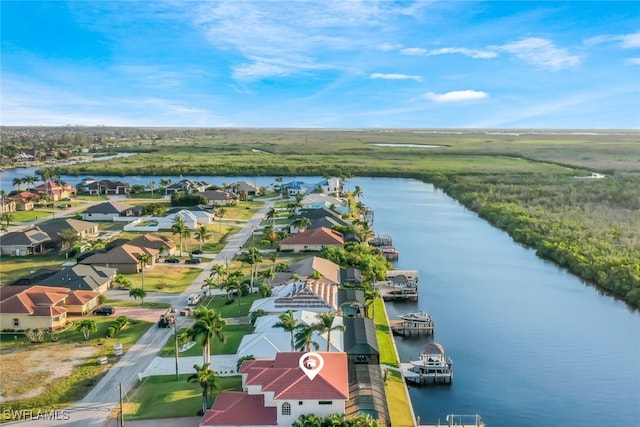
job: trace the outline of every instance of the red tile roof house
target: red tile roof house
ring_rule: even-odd
[[[53,201],[58,201],[62,199],[67,198],[75,197],[76,193],[76,189],[72,186],[68,184],[64,183],[60,185],[52,181],[48,181],[36,187],[35,188],[35,193],[39,195],[45,195]]]
[[[16,204],[16,209],[20,211],[28,211],[33,210],[35,206],[35,202],[40,197],[36,194],[28,191],[22,191],[24,192],[17,193],[7,198],[13,200]]]
[[[319,251],[326,247],[339,246],[344,245],[344,240],[342,234],[334,230],[324,227],[297,233],[293,236],[286,238],[280,241],[280,250],[290,250],[294,252],[307,251]]]
[[[24,330],[32,328],[43,328],[49,330],[57,330],[67,325],[67,313],[73,313],[80,314],[88,312],[98,304],[99,293],[95,292],[78,290],[73,291],[67,288],[38,286],[1,286],[0,291],[0,330]]]
[[[345,404],[349,397],[348,369],[346,352],[318,352],[324,360],[324,365],[315,378],[310,379],[300,367],[299,362],[302,352],[282,352],[277,354],[274,360],[250,360],[244,361],[239,371],[242,376],[243,392],[220,391],[211,409],[206,411],[200,423],[200,427],[211,426],[290,426],[303,414],[312,414],[323,416],[335,413],[345,413]]]

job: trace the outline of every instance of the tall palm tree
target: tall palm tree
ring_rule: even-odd
[[[145,267],[149,264],[150,258],[148,254],[142,254],[138,255],[138,258],[141,264],[141,287],[144,291],[144,275]]]
[[[205,278],[204,282],[201,288],[207,288],[207,295],[210,295],[211,293],[211,289],[215,287],[216,287],[216,283],[212,276]]]
[[[276,212],[275,207],[271,207],[265,216],[265,219],[269,220],[273,223],[271,224],[275,229],[275,224]]]
[[[243,255],[243,261],[250,265],[251,269],[250,282],[250,293],[254,293],[253,292],[254,279],[257,273],[258,263],[262,261],[263,259],[262,255],[257,247],[250,247]]]
[[[325,333],[327,334],[327,347],[326,351],[329,352],[331,347],[331,332],[335,330],[345,331],[346,327],[342,324],[334,324],[336,315],[335,316],[335,312],[328,311],[328,312],[317,313],[316,317],[320,322],[312,325],[317,332],[321,335]]]
[[[313,335],[315,330],[313,325],[300,324],[296,327],[296,331],[294,336],[295,340],[295,347],[297,350],[309,352],[312,346],[316,351],[319,347],[319,344],[313,341]]]
[[[219,386],[215,372],[210,369],[210,363],[205,363],[201,366],[195,363],[194,368],[196,372],[187,378],[187,382],[198,383],[202,389],[202,408],[203,414],[208,409],[209,403],[208,404],[209,395],[214,389],[219,391]]]
[[[90,319],[82,319],[76,323],[76,330],[81,331],[84,337],[85,341],[89,340],[91,333],[97,332],[97,326],[95,321]]]
[[[240,271],[236,271],[227,275],[226,279],[222,286],[227,292],[227,297],[229,300],[231,295],[235,290],[238,303],[238,313],[240,313],[241,307],[241,299],[243,288],[246,286],[242,283],[243,273]]]
[[[260,272],[259,275],[265,279],[267,279],[269,285],[271,285],[271,281],[274,279],[275,275],[275,271],[273,267],[270,267]]]
[[[16,177],[17,178],[13,178],[12,183],[13,186],[16,186],[18,191],[21,191],[21,187],[20,189],[21,184],[25,183],[25,182],[24,178]]]
[[[140,299],[141,301],[141,305],[145,304],[144,303],[144,299],[147,295],[146,291],[144,289],[140,288],[132,288],[129,293],[129,296],[134,298],[135,299]]]
[[[291,351],[295,351],[294,337],[294,333],[298,325],[298,321],[294,315],[294,310],[288,310],[279,316],[279,322],[275,323],[272,327],[282,329],[286,332],[290,332],[291,344]]]
[[[227,269],[225,265],[223,264],[214,264],[212,267],[212,274],[215,273],[217,277],[217,283],[218,287],[221,287],[221,280],[223,276],[227,273]]]
[[[170,230],[173,235],[178,235],[180,240],[180,256],[182,256],[183,248],[183,239],[184,233],[187,228],[183,218],[178,215],[174,220]]]
[[[201,343],[203,350],[203,363],[210,364],[210,348],[212,343],[215,338],[222,342],[226,342],[226,337],[224,334],[224,329],[226,322],[222,317],[219,312],[205,307],[200,307],[194,312],[193,317],[195,320],[194,324],[187,330],[187,334],[192,341],[194,341],[201,336]]]
[[[226,213],[226,209],[222,207],[216,207],[214,211],[214,216],[219,218],[219,229],[221,233],[222,219]]]
[[[199,226],[195,233],[195,237],[198,239],[199,243],[199,247],[200,251],[202,251],[203,243],[206,239],[210,238],[211,234],[208,229],[205,225],[200,225],[202,226]]]

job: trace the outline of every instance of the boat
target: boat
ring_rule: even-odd
[[[401,370],[406,381],[421,385],[429,383],[435,384],[440,383],[451,384],[453,376],[452,361],[445,353],[442,345],[436,342],[432,342],[427,344],[417,360],[410,361],[409,363],[401,363]]]
[[[392,246],[385,246],[381,248],[381,250],[382,254],[389,260],[397,260],[399,256],[399,253],[397,249]]]
[[[408,321],[415,323],[421,323],[432,324],[433,322],[429,314],[421,311],[422,312],[415,312],[404,314],[399,315],[398,317],[403,320]]]
[[[377,235],[368,241],[369,245],[378,247],[385,246],[391,246],[392,244],[392,237],[388,234],[382,233]]]

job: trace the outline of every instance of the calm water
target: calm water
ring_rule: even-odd
[[[404,312],[423,310],[431,313],[436,325],[436,338],[454,361],[455,378],[451,386],[413,387],[410,392],[415,411],[423,423],[432,423],[448,414],[480,414],[490,426],[640,426],[640,313],[628,309],[623,303],[602,295],[570,274],[536,257],[533,251],[525,249],[432,186],[414,180],[355,178],[348,181],[349,190],[358,184],[364,192],[363,202],[375,210],[374,228],[378,232],[391,234],[400,253],[397,268],[420,270],[420,302],[387,304],[390,318]],[[425,337],[396,341],[403,362],[415,358],[425,342]],[[244,180],[265,186],[275,182],[273,177],[218,177],[184,176],[216,184]],[[161,177],[135,177],[125,179],[133,184],[146,184],[152,180],[158,185]],[[2,172],[2,188],[11,189],[8,177],[7,172]],[[74,185],[84,177],[62,177]],[[320,178],[298,178],[312,183]],[[178,181],[181,177],[163,177]]]
[[[363,202],[375,210],[374,230],[391,234],[400,253],[397,268],[420,270],[420,300],[416,303],[391,303],[386,306],[391,318],[402,312],[423,310],[432,314],[436,327],[435,338],[453,359],[455,377],[452,386],[412,387],[410,393],[416,414],[424,422],[433,422],[449,413],[466,414],[479,413],[490,426],[559,426],[640,425],[640,313],[630,310],[622,303],[602,295],[570,274],[536,257],[533,251],[525,249],[432,186],[411,180],[371,179],[352,179],[351,185],[360,185],[364,192]],[[402,362],[416,357],[426,338],[396,339]]]

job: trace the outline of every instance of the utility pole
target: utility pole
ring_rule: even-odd
[[[120,401],[119,399],[120,407],[120,427],[124,427],[125,425],[124,420],[124,416],[123,397],[123,386],[122,382],[119,383],[120,391]]]
[[[179,359],[178,361],[179,355],[178,357],[179,349],[179,345],[178,341],[179,341],[177,332],[178,332],[176,319],[174,317],[173,326],[174,331],[175,351],[175,364],[176,380],[179,381]]]

